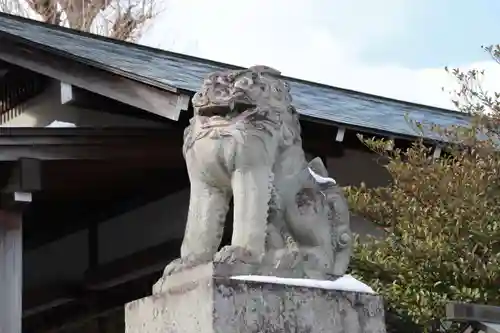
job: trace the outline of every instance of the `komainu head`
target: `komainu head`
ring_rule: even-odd
[[[265,109],[267,108],[278,109],[289,108],[292,101],[288,84],[279,78],[280,72],[272,68],[265,66],[253,66],[248,69],[219,72],[212,73],[204,82],[199,92],[195,94],[192,100],[196,115],[207,116],[225,116],[233,114],[238,114],[250,109],[257,107]]]

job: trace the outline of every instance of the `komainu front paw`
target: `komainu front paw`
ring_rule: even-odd
[[[240,263],[247,264],[260,264],[260,258],[245,248],[237,246],[224,246],[214,257],[214,262],[220,263],[231,264],[236,264]]]
[[[209,262],[213,259],[205,255],[200,255],[196,256],[192,255],[190,256],[184,257],[176,259],[169,263],[164,270],[163,276],[165,277],[176,273],[177,272],[194,267],[195,266]]]
[[[165,268],[163,274],[163,276],[169,276],[176,272],[180,271],[181,270],[186,267],[186,264],[181,257],[170,262]]]

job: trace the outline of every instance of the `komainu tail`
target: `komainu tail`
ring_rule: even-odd
[[[328,172],[321,159],[317,157],[309,162],[309,170],[315,179],[324,195],[329,207],[329,219],[332,226],[332,244],[334,256],[333,260],[334,264],[332,273],[335,275],[344,275],[348,267],[352,251],[352,233],[350,229],[350,216],[347,201],[340,186],[337,185],[334,179],[328,177]]]

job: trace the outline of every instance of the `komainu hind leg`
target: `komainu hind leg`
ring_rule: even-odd
[[[333,271],[333,257],[331,237],[332,231],[330,224],[328,222],[328,214],[321,194],[314,189],[305,188],[297,194],[296,205],[292,205],[287,211],[287,218],[291,233],[297,244],[299,251],[306,266],[312,270],[327,272]]]
[[[320,158],[315,158],[309,164],[310,169],[319,176],[316,180],[328,206],[328,221],[331,228],[331,246],[333,253],[333,263],[332,274],[338,276],[345,274],[349,264],[352,253],[353,238],[350,226],[350,215],[347,201],[342,190],[333,179],[329,178],[327,170]]]
[[[298,245],[303,260],[306,266],[313,270],[318,270],[329,274],[333,273],[334,267],[334,259],[335,255],[332,241],[332,237],[334,233],[334,227],[330,220],[330,206],[326,197],[322,190],[324,183],[330,181],[325,167],[320,158],[313,159],[298,177],[301,183],[301,187],[295,196],[293,203],[287,206],[286,217],[288,225],[292,234]]]

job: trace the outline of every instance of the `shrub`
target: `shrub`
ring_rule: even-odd
[[[456,93],[455,103],[460,110],[471,114],[473,119],[470,127],[440,128],[431,125],[432,130],[448,143],[441,157],[434,158],[429,147],[420,138],[407,150],[386,151],[387,143],[383,140],[363,139],[366,145],[376,152],[387,157],[386,167],[392,177],[392,182],[389,186],[369,189],[363,186],[345,189],[352,212],[365,217],[384,227],[387,233],[385,238],[356,244],[352,266],[352,272],[377,290],[385,297],[389,311],[399,316],[409,325],[415,325],[425,331],[430,331],[432,321],[443,317],[444,305],[450,301],[458,301],[489,304],[500,304],[500,159],[498,143],[498,121],[500,114],[500,101],[498,93],[492,96],[478,88],[477,81],[481,73],[473,70],[465,73],[453,69],[452,73],[459,80],[460,88]],[[498,60],[498,47],[485,48]],[[428,127],[423,124],[414,123],[415,127],[423,132]]]

